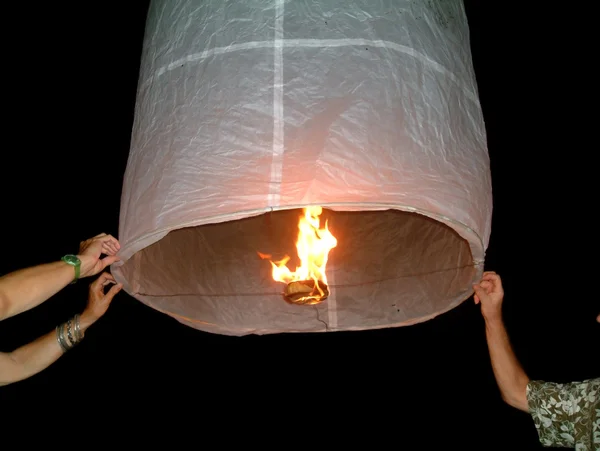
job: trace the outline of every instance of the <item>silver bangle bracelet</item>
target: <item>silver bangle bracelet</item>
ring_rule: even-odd
[[[80,316],[81,315],[77,314],[75,316],[75,326],[76,338],[77,342],[79,342],[84,338],[84,334],[81,332],[80,323]]]
[[[69,349],[68,345],[67,344],[64,339],[63,330],[63,326],[62,324],[56,327],[57,340],[63,352],[63,353],[68,351]]]
[[[68,342],[72,348],[73,347],[74,347],[76,343],[75,340],[73,336],[72,325],[71,319],[67,320],[66,326]]]
[[[82,340],[84,335],[81,331],[80,324],[80,317],[77,313],[72,320],[70,319],[66,322],[59,325],[55,329],[57,337],[57,341],[63,352],[64,353],[76,346]]]

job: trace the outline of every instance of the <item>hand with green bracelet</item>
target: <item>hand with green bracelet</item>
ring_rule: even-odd
[[[103,233],[80,243],[80,247],[78,257],[81,261],[80,274],[79,278],[82,278],[96,275],[113,263],[119,260],[117,254],[120,248],[120,245],[117,239],[110,235]],[[101,258],[102,254],[106,257]]]

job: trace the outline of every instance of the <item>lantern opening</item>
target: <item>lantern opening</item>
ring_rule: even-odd
[[[472,294],[471,284],[476,280],[480,269],[474,260],[469,242],[448,225],[421,214],[397,210],[344,211],[323,207],[319,229],[328,229],[336,243],[327,256],[326,267],[322,277],[314,279],[299,271],[294,278],[276,281],[273,276],[274,265],[256,255],[258,251],[268,251],[281,266],[279,258],[286,255],[289,268],[302,267],[298,251],[299,217],[305,217],[302,209],[273,211],[236,220],[217,222],[173,230],[160,239],[136,252],[121,265],[113,269],[119,279],[125,281],[127,290],[142,302],[195,329],[228,335],[264,334],[288,332],[316,332],[371,329],[404,326],[428,320],[458,305]],[[318,309],[320,321],[314,309]]]

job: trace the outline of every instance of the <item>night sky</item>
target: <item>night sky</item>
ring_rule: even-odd
[[[62,428],[99,418],[110,409],[111,415],[125,415],[128,420],[120,423],[113,418],[103,429],[108,436],[116,424],[152,416],[167,434],[192,435],[196,447],[204,445],[200,434],[218,434],[220,446],[234,439],[274,443],[284,448],[304,437],[312,446],[331,442],[340,445],[366,438],[365,446],[372,448],[380,441],[395,449],[540,449],[531,417],[502,403],[491,368],[479,309],[470,298],[456,309],[422,324],[385,331],[222,337],[189,328],[122,293],[116,297],[108,313],[87,332],[84,342],[42,373],[0,390],[0,415],[22,425],[23,413],[52,411],[76,401],[78,413],[68,415]],[[466,1],[477,81],[488,135],[495,198],[491,239],[485,269],[497,271],[505,281],[505,322],[516,353],[530,377],[563,382],[599,376],[598,354],[600,325],[594,321],[599,311],[594,216],[597,206],[597,172],[592,160],[598,145],[594,139],[597,127],[581,103],[593,95],[579,60],[566,50],[572,44],[556,24],[560,14],[516,12],[501,2]],[[128,154],[147,2],[129,2],[128,10],[105,2],[69,10],[67,7],[7,7],[3,20],[18,25],[4,40],[4,108],[1,184],[3,194],[1,274],[77,252],[78,242],[104,231],[117,237],[121,190]],[[0,351],[10,351],[50,331],[55,325],[82,310],[87,299],[87,283],[73,284],[39,307],[0,323]],[[283,421],[285,439],[275,439],[274,433]],[[176,429],[191,420],[199,429]],[[25,425],[43,420],[36,414]]]

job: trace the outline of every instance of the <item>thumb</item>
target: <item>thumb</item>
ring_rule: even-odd
[[[103,269],[120,260],[120,257],[116,256],[106,256],[106,257],[101,260],[100,260],[102,264],[102,269]]]
[[[106,300],[110,302],[118,292],[122,289],[123,286],[120,282],[119,284],[113,285],[111,288],[105,295]]]
[[[481,302],[481,300],[485,299],[487,298],[487,294],[483,288],[478,284],[474,284],[473,287],[474,290],[476,295],[475,297],[478,298],[476,302],[476,303]]]

